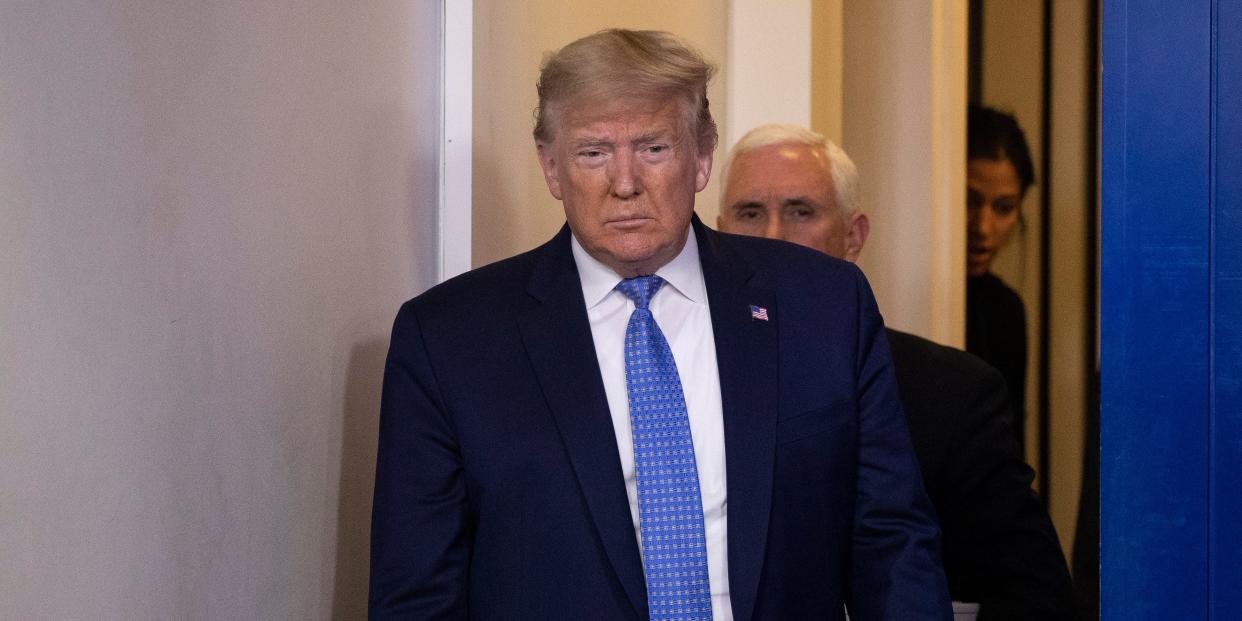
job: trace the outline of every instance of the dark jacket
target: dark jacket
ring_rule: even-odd
[[[455,278],[406,303],[395,321],[384,382],[373,517],[370,613],[373,619],[647,619],[644,579],[611,420],[566,227],[541,248]],[[846,602],[855,621],[947,620],[952,616],[939,557],[935,517],[924,494],[902,412],[881,321],[867,282],[855,266],[791,244],[716,233],[694,222],[713,324],[723,405],[728,503],[728,563],[734,619],[842,619]],[[767,309],[768,321],[752,317],[752,305]]]
[[[927,493],[935,506],[942,528],[942,551],[950,592],[954,600],[981,603],[979,621],[1046,620],[1074,619],[1073,593],[1065,558],[1046,510],[1030,487],[1034,474],[1022,459],[1011,431],[1012,417],[1002,375],[972,354],[894,330],[887,330],[898,384]]]

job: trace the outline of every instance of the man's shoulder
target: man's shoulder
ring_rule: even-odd
[[[404,303],[398,314],[398,322],[403,315],[416,314],[421,324],[444,325],[486,322],[506,315],[521,305],[521,301],[528,296],[526,291],[535,267],[552,242],[547,243],[532,250],[473,269],[436,285]]]
[[[1016,445],[1011,447],[1011,416],[1007,407],[1008,399],[1003,378],[998,371],[976,356],[911,334],[889,329],[887,335],[892,355],[898,391],[907,417],[908,428],[929,492],[939,507],[944,500],[938,496],[955,483],[945,469],[955,464],[964,465],[967,470],[988,466],[981,461],[1003,454],[1006,459],[1018,454]]]
[[[939,344],[917,336],[889,328],[886,335],[889,342],[897,384],[908,414],[913,418],[924,416],[938,418],[951,413],[958,417],[970,414],[968,404],[978,403],[984,396],[1004,392],[1004,380],[1000,372],[976,356],[959,349]]]
[[[494,295],[508,296],[525,289],[537,259],[544,247],[540,247],[473,269],[449,279],[429,289],[414,299],[425,302],[448,303],[478,301]]]
[[[931,373],[940,376],[957,376],[969,378],[1000,379],[999,372],[980,358],[963,350],[940,344],[919,336],[886,327],[886,332],[895,365],[899,368],[907,366],[910,372]]]
[[[736,254],[753,270],[759,281],[775,286],[789,286],[802,288],[813,284],[820,287],[837,283],[853,287],[861,276],[861,272],[854,264],[794,243],[752,236],[731,234],[707,229],[708,242]]]

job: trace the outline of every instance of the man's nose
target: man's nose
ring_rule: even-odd
[[[781,219],[779,215],[773,215],[767,218],[764,235],[766,238],[773,239],[784,239],[783,234],[783,228]]]
[[[640,194],[642,190],[641,178],[638,169],[637,159],[634,154],[622,150],[613,155],[611,182],[612,192],[616,197],[624,199]]]

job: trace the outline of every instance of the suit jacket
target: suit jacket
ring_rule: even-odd
[[[457,277],[406,303],[396,317],[384,381],[372,530],[371,616],[378,619],[647,619],[645,582],[608,407],[566,226],[549,244]],[[790,244],[716,233],[694,220],[715,338],[723,404],[728,504],[728,563],[734,619],[841,619],[846,601],[854,621],[948,619],[952,616],[938,552],[938,527],[921,485],[899,401],[882,324],[866,281],[854,266]],[[767,308],[769,321],[752,318],[750,305]]]
[[[1067,620],[1075,618],[1072,588],[1066,562],[1048,514],[1030,487],[1034,474],[1023,460],[1011,432],[1012,416],[1002,375],[976,356],[897,331],[887,330],[900,393],[926,489],[936,509],[942,529],[942,551],[950,592],[955,600],[981,603],[979,620]]]

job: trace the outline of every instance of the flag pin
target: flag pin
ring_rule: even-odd
[[[751,317],[758,320],[765,321],[769,320],[768,310],[763,307],[755,305],[750,305],[750,309]]]

